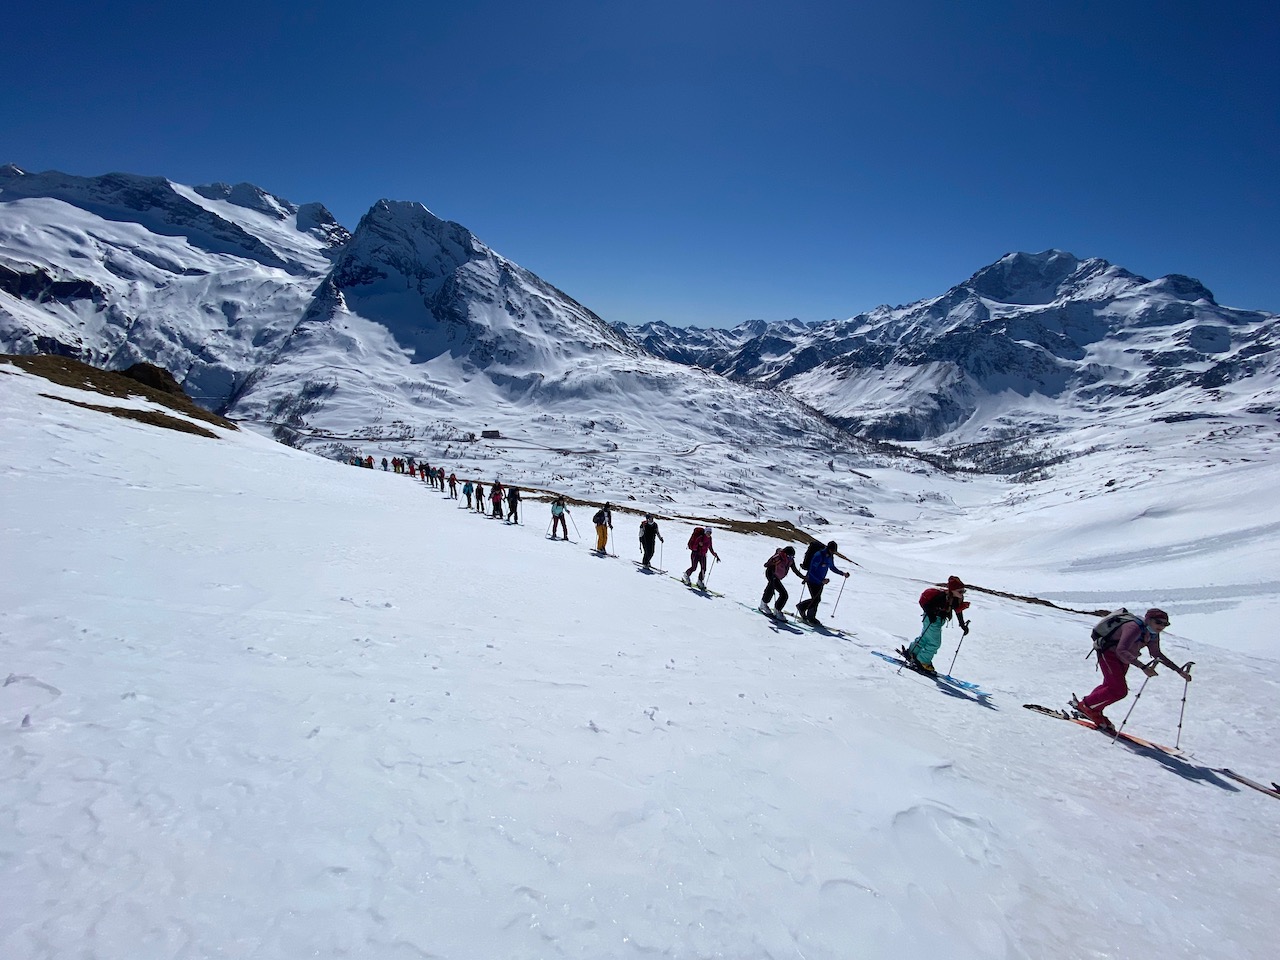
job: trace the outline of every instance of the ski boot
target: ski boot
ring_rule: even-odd
[[[1099,710],[1090,707],[1080,701],[1073,695],[1070,704],[1073,709],[1083,717],[1091,722],[1100,730],[1106,733],[1115,733],[1115,728],[1111,721]]]

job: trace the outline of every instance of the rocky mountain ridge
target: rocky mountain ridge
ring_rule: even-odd
[[[1092,416],[1123,405],[1151,401],[1170,415],[1205,413],[1209,408],[1250,410],[1265,415],[1276,413],[1277,315],[1220,306],[1207,288],[1193,278],[1171,275],[1152,281],[1098,258],[1082,260],[1060,250],[1035,254],[1011,253],[940,296],[901,307],[883,306],[849,319],[806,324],[795,321],[744,324],[727,331],[647,326],[621,328],[657,353],[747,382],[770,384],[793,394],[859,435],[892,440],[915,440],[1013,425],[975,416],[983,407],[1009,406],[1023,422],[1057,423],[1064,415]]]

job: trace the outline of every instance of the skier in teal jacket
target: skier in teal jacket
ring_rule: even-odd
[[[919,603],[923,612],[921,633],[904,652],[909,660],[926,672],[936,672],[931,662],[940,647],[943,627],[954,615],[962,630],[962,634],[968,636],[969,624],[960,614],[970,606],[964,601],[965,585],[957,576],[950,576],[944,589],[928,588],[920,596]]]

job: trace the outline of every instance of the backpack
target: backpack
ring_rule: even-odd
[[[1142,619],[1121,607],[1100,620],[1091,630],[1091,638],[1093,642],[1093,652],[1099,653],[1112,648],[1118,643],[1118,634],[1120,629],[1125,623],[1134,622],[1143,625]]]
[[[802,569],[807,571],[814,556],[825,547],[816,541],[811,541],[808,545],[802,561],[800,565]]]
[[[605,510],[601,507],[593,517],[593,524],[598,526],[607,524],[607,516]]]
[[[763,565],[766,571],[781,580],[789,568],[789,555],[785,553],[785,548],[779,548]]]
[[[942,617],[950,619],[951,611],[951,606],[947,599],[946,591],[933,587],[925,589],[921,594],[918,602],[923,611],[931,617]]]
[[[688,549],[692,551],[701,549],[702,540],[705,535],[705,531],[703,527],[695,527],[688,542]]]

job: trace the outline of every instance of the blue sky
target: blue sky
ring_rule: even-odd
[[[1280,311],[1280,21],[1274,4],[1185,2],[851,2],[466,2],[69,4],[56,0],[22,7],[6,15],[7,50],[0,67],[0,162],[88,175],[121,170],[193,183],[249,181],[295,202],[322,201],[350,228],[379,197],[420,201],[611,320],[724,326],[752,318],[821,320],[936,295],[1007,252],[1055,247],[1110,260],[1150,277],[1181,272],[1200,278],[1226,305]]]

